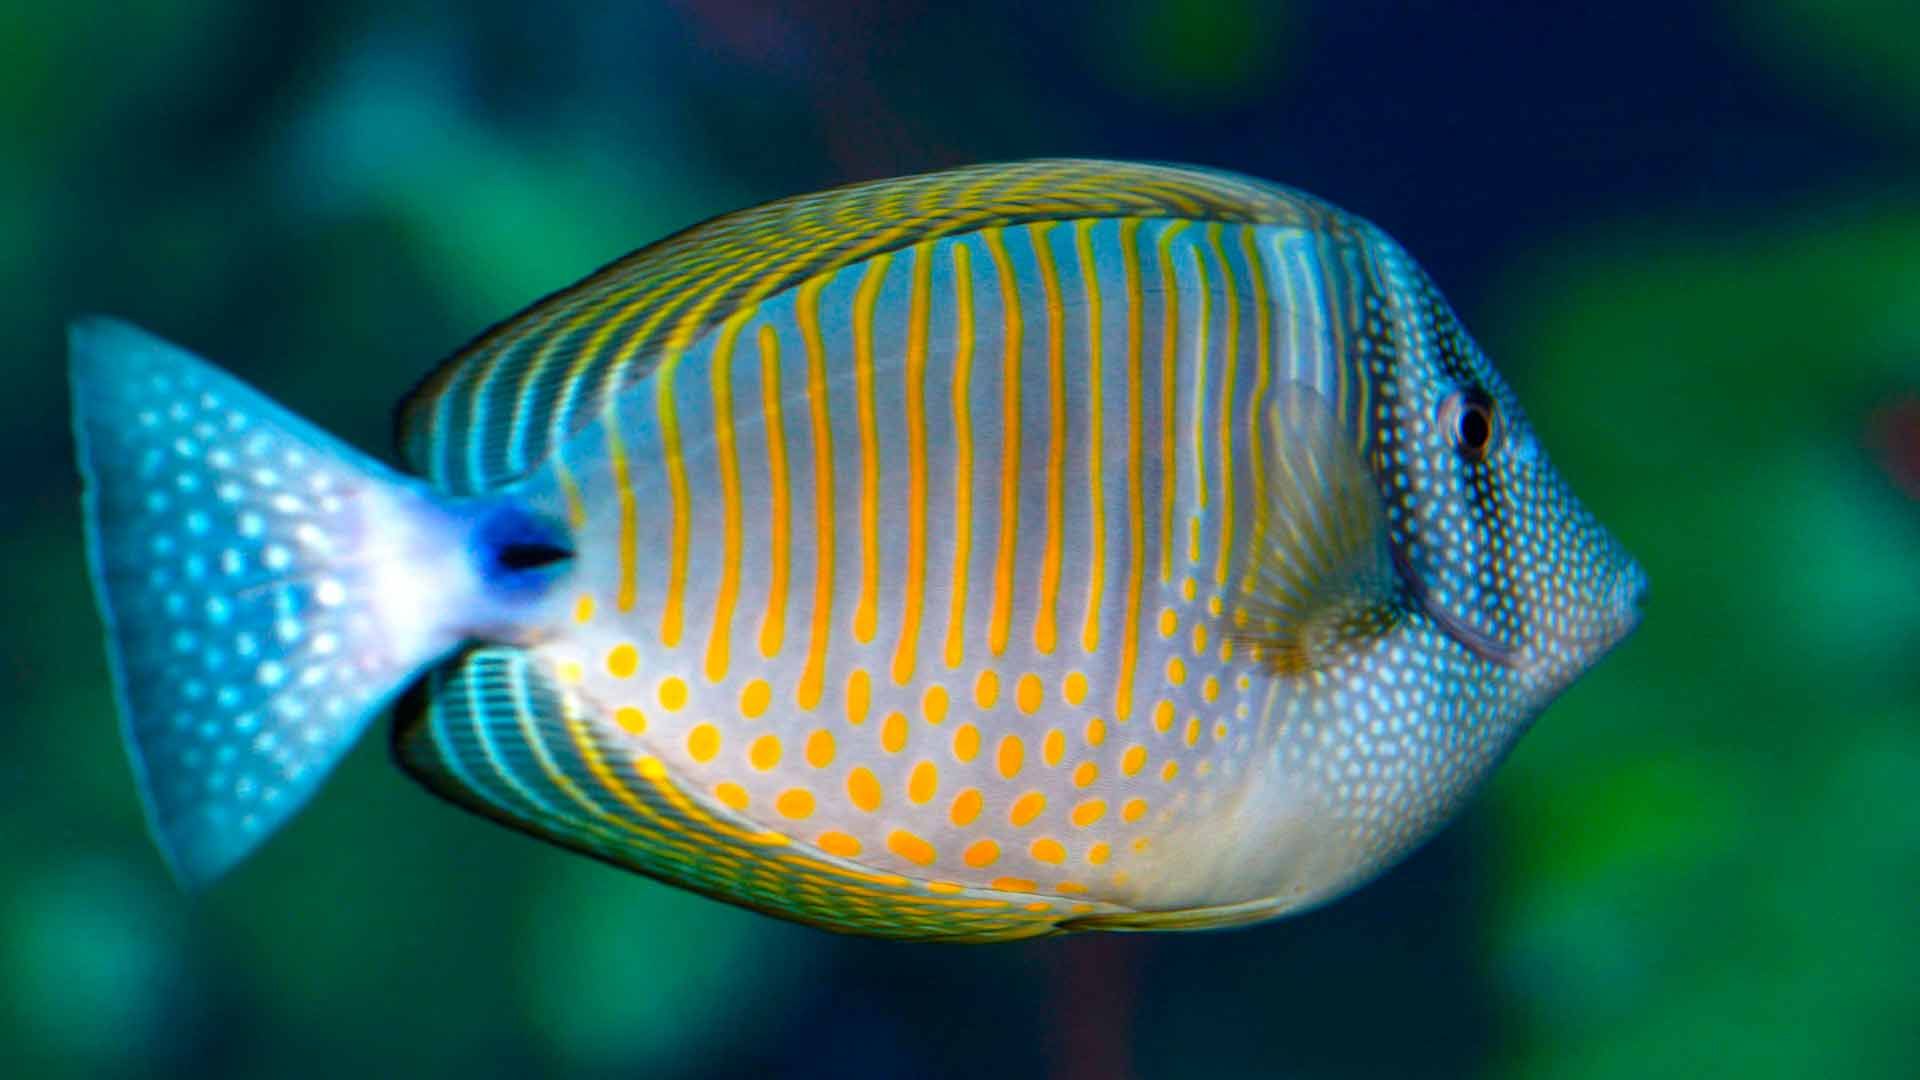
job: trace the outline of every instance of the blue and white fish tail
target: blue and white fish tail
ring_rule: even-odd
[[[564,537],[544,535],[542,522],[497,500],[451,500],[355,451],[193,355],[121,322],[96,318],[75,323],[70,332],[71,374],[91,573],[104,619],[123,732],[152,831],[177,877],[188,886],[202,885],[232,867],[297,811],[375,716],[418,674],[486,626],[512,620],[491,598],[502,593],[476,543],[534,543],[549,564],[564,555]]]

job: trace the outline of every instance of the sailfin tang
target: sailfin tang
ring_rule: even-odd
[[[379,710],[417,671],[456,644],[435,613],[449,583],[441,572],[451,521],[421,486],[382,467],[200,359],[123,323],[96,317],[70,328],[70,356],[75,430],[85,487],[83,506],[92,580],[107,629],[108,655],[126,743],[152,832],[178,879],[199,886],[229,869],[295,813]]]
[[[1270,501],[1256,516],[1237,608],[1242,611],[1228,635],[1240,649],[1279,674],[1297,674],[1324,666],[1352,643],[1390,630],[1403,613],[1394,602],[1400,586],[1391,557],[1383,504],[1372,474],[1327,401],[1313,389],[1291,382],[1280,387],[1268,417]]]

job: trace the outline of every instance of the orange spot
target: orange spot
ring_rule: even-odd
[[[831,764],[835,757],[836,749],[835,739],[831,732],[824,729],[818,729],[810,734],[804,745],[804,752],[807,763],[815,768],[824,768]]]
[[[913,803],[922,804],[931,800],[937,792],[938,784],[938,774],[937,769],[932,762],[923,760],[916,764],[909,775],[908,788],[908,797]]]
[[[756,718],[765,712],[771,700],[771,691],[766,681],[758,678],[748,681],[742,691],[740,701],[741,712],[747,717]]]
[[[996,671],[989,669],[982,671],[976,679],[975,688],[975,701],[981,709],[991,709],[996,706],[999,696],[999,678]]]
[[[847,780],[847,791],[850,800],[855,807],[865,812],[874,812],[880,807],[882,799],[881,788],[874,774],[864,766],[857,766],[849,772]]]
[[[1065,745],[1064,734],[1057,728],[1048,731],[1043,738],[1042,745],[1042,758],[1045,764],[1050,767],[1055,766],[1060,762],[1064,753]]]
[[[678,677],[671,676],[662,680],[658,689],[658,697],[663,707],[670,711],[677,711],[685,706],[687,699],[687,687],[684,681]]]
[[[970,824],[977,818],[983,806],[983,799],[979,790],[972,788],[965,788],[955,796],[950,809],[950,819],[955,827],[964,827]]]
[[[1075,807],[1070,816],[1070,820],[1074,826],[1084,828],[1098,822],[1106,813],[1107,805],[1104,800],[1094,799],[1082,802]]]
[[[1184,740],[1187,746],[1192,747],[1196,745],[1199,739],[1201,727],[1200,722],[1197,716],[1190,716],[1185,727]]]
[[[690,730],[687,737],[688,754],[696,761],[704,763],[712,760],[719,752],[721,740],[719,731],[711,723],[700,723]]]
[[[1178,622],[1177,616],[1173,609],[1169,607],[1162,610],[1158,618],[1158,631],[1161,636],[1170,638],[1177,632]]]
[[[1085,761],[1077,765],[1072,775],[1073,783],[1078,787],[1084,788],[1090,786],[1097,779],[1099,772],[1098,765],[1092,761]]]
[[[1219,681],[1217,677],[1210,675],[1203,681],[1202,688],[1203,699],[1208,702],[1213,702],[1218,699],[1221,689]]]
[[[1170,730],[1175,717],[1175,707],[1171,701],[1162,699],[1156,703],[1153,713],[1153,722],[1157,731],[1166,732]]]
[[[1128,747],[1123,753],[1121,759],[1121,767],[1124,774],[1130,776],[1138,774],[1145,765],[1148,758],[1148,753],[1145,747],[1137,744]]]
[[[1111,853],[1110,845],[1105,842],[1098,842],[1091,845],[1086,854],[1086,858],[1089,864],[1098,866],[1104,864],[1109,860]]]
[[[840,831],[826,831],[817,838],[817,845],[826,853],[849,858],[858,856],[862,849],[858,840],[850,835]]]
[[[939,894],[953,894],[963,892],[965,887],[954,882],[939,881],[929,881],[924,884],[928,892]]]
[[[1024,756],[1024,744],[1018,736],[1009,734],[1003,737],[999,743],[996,754],[996,766],[999,773],[1003,778],[1011,779],[1017,776],[1022,768]]]
[[[622,706],[615,710],[614,717],[616,724],[624,730],[633,734],[644,734],[647,724],[645,715],[639,708],[630,706]]]
[[[1024,905],[1025,909],[1032,912],[1044,912],[1050,909],[1050,905],[1043,901],[1037,901]],[[1032,883],[1028,883],[1030,888],[1037,887],[1032,885]]]
[[[775,799],[775,809],[783,816],[790,819],[801,820],[809,818],[815,810],[815,800],[811,791],[800,788],[790,788],[781,792]]]
[[[1228,734],[1228,726],[1224,720],[1217,720],[1214,725],[1212,734],[1213,738],[1216,742],[1225,740]]]
[[[1035,819],[1045,808],[1046,800],[1044,795],[1036,791],[1029,791],[1016,799],[1009,811],[1009,822],[1016,827],[1025,826]]]
[[[573,660],[565,660],[558,665],[558,674],[561,681],[568,684],[576,684],[584,680],[584,669],[580,662]]]
[[[1173,685],[1178,686],[1185,684],[1187,677],[1186,664],[1180,656],[1173,656],[1166,663],[1166,678]]]
[[[1033,841],[1029,850],[1031,855],[1035,860],[1056,865],[1064,861],[1066,854],[1063,845],[1058,841],[1051,838],[1040,838]]]
[[[1044,700],[1044,687],[1038,676],[1032,673],[1028,673],[1021,676],[1016,685],[1015,694],[1016,706],[1024,713],[1031,714],[1038,710]]]
[[[905,748],[909,731],[907,718],[901,712],[888,712],[883,721],[881,731],[881,746],[889,753],[898,753]]]
[[[1177,776],[1179,769],[1178,761],[1169,760],[1163,766],[1161,770],[1161,777],[1163,781],[1170,782]]]
[[[867,719],[871,703],[871,677],[864,669],[855,669],[848,678],[847,689],[846,712],[849,722],[857,726],[864,723]]]
[[[922,704],[924,714],[928,722],[935,725],[942,723],[948,714],[950,706],[950,696],[944,686],[936,684],[929,687],[924,693]]]
[[[920,837],[908,831],[896,829],[889,833],[887,840],[887,847],[897,855],[918,865],[930,865],[935,859],[937,854],[932,844]]]
[[[953,754],[958,762],[967,763],[975,759],[979,751],[981,738],[978,728],[970,722],[956,728],[953,738]]]
[[[999,849],[997,843],[990,839],[982,839],[968,846],[963,853],[963,860],[969,866],[975,868],[984,868],[996,862],[999,856]]]
[[[1133,840],[1131,846],[1135,852],[1144,852],[1150,845],[1150,840],[1146,837],[1140,837]]]
[[[720,782],[714,786],[713,793],[718,800],[725,805],[735,810],[745,810],[749,803],[749,796],[745,789],[739,785],[731,782]]]
[[[1143,798],[1135,797],[1127,800],[1121,805],[1120,814],[1122,820],[1128,823],[1134,823],[1140,820],[1147,812],[1148,804]]]
[[[1086,886],[1074,881],[1068,880],[1058,883],[1055,888],[1059,893],[1072,895],[1086,893]],[[1077,904],[1070,910],[1079,911],[1090,910],[1089,905]]]
[[[1088,691],[1088,682],[1086,677],[1082,672],[1075,671],[1069,673],[1064,679],[1062,688],[1063,696],[1070,705],[1078,705],[1084,702]]]
[[[777,736],[767,734],[756,738],[749,746],[749,760],[754,768],[763,772],[771,770],[779,764],[783,753],[782,743]]]
[[[637,652],[632,644],[622,643],[609,650],[606,660],[609,673],[618,678],[630,678],[637,669]]]
[[[1205,622],[1195,622],[1192,634],[1192,651],[1197,656],[1204,655],[1207,647],[1208,639],[1208,632]]]
[[[574,617],[576,621],[583,624],[590,621],[594,613],[595,603],[592,595],[583,593],[577,599],[574,612]]]
[[[995,878],[990,884],[990,887],[997,890],[1019,892],[1031,892],[1036,888],[1036,884],[1031,880],[1008,877]],[[1046,904],[1040,904],[1038,910],[1045,910]]]
[[[1086,726],[1084,736],[1086,742],[1089,747],[1097,747],[1103,744],[1106,736],[1106,722],[1101,718],[1096,716],[1090,719]]]

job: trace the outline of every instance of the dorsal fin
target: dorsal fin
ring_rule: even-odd
[[[1291,189],[1227,173],[1183,167],[1068,159],[973,167],[856,185],[782,200],[712,219],[637,251],[498,324],[444,362],[404,400],[397,415],[400,449],[411,465],[450,491],[469,493],[491,489],[529,472],[571,433],[592,420],[611,397],[653,371],[663,355],[685,347],[725,318],[809,279],[900,247],[989,228],[1052,219],[1135,217],[1323,226],[1339,212]]]

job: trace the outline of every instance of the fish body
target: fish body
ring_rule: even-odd
[[[401,444],[417,478],[369,462],[201,362],[118,324],[84,323],[75,333],[75,385],[95,566],[127,735],[157,838],[184,880],[216,876],[298,808],[345,746],[404,687],[392,744],[402,767],[451,801],[567,847],[736,903],[833,929],[895,937],[982,941],[1082,929],[1208,927],[1267,918],[1337,897],[1393,862],[1445,822],[1552,697],[1632,628],[1644,578],[1552,472],[1515,400],[1411,258],[1374,226],[1289,189],[1199,169],[1067,161],[967,169],[807,196],[715,220],[631,256],[496,327],[448,362],[402,405]]]

